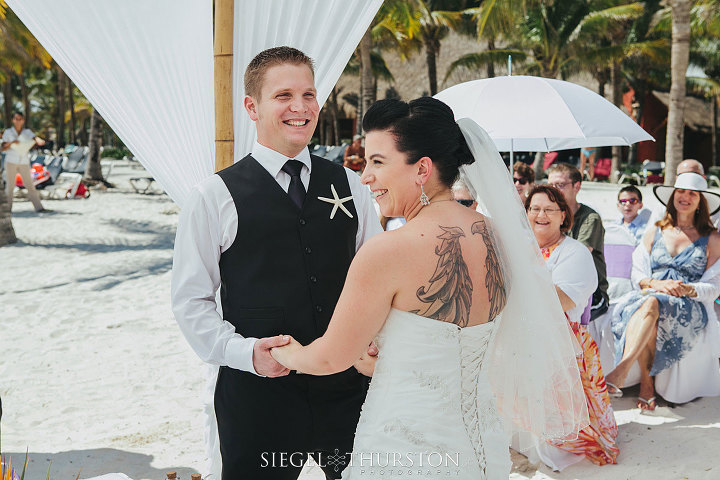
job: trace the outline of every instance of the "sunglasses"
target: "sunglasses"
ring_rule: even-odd
[[[455,201],[459,202],[458,203],[466,207],[471,207],[474,202],[474,200],[470,199],[471,200],[459,199]]]
[[[513,177],[514,184],[515,183],[520,183],[520,185],[524,185],[528,183],[528,180],[524,178],[519,178]]]
[[[623,205],[627,204],[632,205],[639,203],[639,199],[635,198],[632,198],[628,199],[619,199],[618,202],[619,204]]]

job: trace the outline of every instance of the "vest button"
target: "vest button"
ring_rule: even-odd
[[[312,249],[310,247],[306,247],[305,249],[305,253],[307,254],[311,254],[312,253]]]
[[[318,305],[317,304],[315,308],[318,313],[321,313],[323,310],[322,306]]]
[[[306,221],[306,220],[301,218],[299,221],[299,222],[301,226],[305,226],[307,222]]]
[[[315,276],[310,276],[310,278],[309,278],[312,283],[317,283],[317,277]]]

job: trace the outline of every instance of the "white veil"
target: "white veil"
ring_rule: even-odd
[[[576,438],[578,431],[589,424],[587,407],[576,359],[581,351],[564,315],[549,272],[541,255],[525,211],[516,192],[509,172],[489,135],[471,119],[463,118],[457,121],[475,159],[473,164],[460,166],[461,177],[478,203],[478,211],[487,216],[502,265],[507,297],[507,304],[499,320],[494,339],[487,355],[484,367],[488,373],[500,412],[511,433],[530,433],[534,439],[561,439]]]

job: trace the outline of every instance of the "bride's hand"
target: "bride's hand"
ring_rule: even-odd
[[[301,344],[291,336],[288,336],[290,340],[288,344],[280,347],[275,347],[270,350],[271,356],[279,363],[291,370],[296,370],[292,366],[292,361],[294,354],[302,348]]]
[[[373,376],[376,360],[377,362],[378,348],[373,341],[369,346],[367,350],[354,365],[358,372],[366,376],[371,377]]]

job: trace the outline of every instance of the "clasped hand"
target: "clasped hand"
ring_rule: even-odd
[[[294,362],[294,357],[303,347],[299,342],[289,335],[282,336],[283,342],[270,348],[269,352],[271,356],[279,365],[288,371],[296,369]],[[354,366],[361,374],[371,377],[374,371],[375,363],[377,360],[378,350],[374,343],[371,343],[365,353],[363,353]]]
[[[678,297],[690,296],[694,296],[695,291],[693,287],[678,280],[659,280],[653,279],[651,282],[650,287],[659,292]]]

